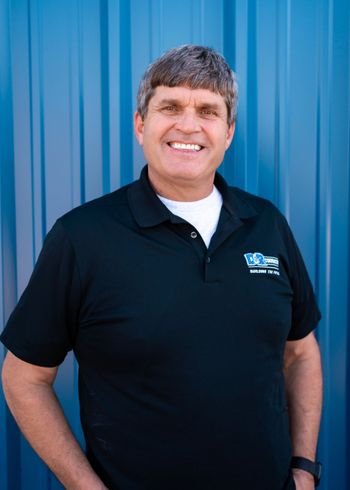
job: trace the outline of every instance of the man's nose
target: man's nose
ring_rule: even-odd
[[[184,133],[191,133],[195,132],[200,131],[201,127],[200,124],[200,120],[198,116],[195,112],[196,111],[188,110],[184,110],[178,117],[176,125],[176,128]]]

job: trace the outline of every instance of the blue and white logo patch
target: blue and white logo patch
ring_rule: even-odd
[[[279,268],[279,258],[271,256],[266,256],[259,252],[255,252],[253,253],[249,252],[244,254],[245,259],[248,267],[251,273],[262,274],[269,274],[280,275]]]

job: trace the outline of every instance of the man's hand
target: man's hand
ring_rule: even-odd
[[[313,490],[315,489],[314,478],[311,474],[303,470],[299,469],[292,469],[294,481],[296,486],[296,490]]]

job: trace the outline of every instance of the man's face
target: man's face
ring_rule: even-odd
[[[223,96],[206,89],[192,89],[185,87],[174,87],[158,86],[153,97],[149,101],[148,111],[144,121],[137,112],[134,121],[135,133],[138,141],[143,148],[145,157],[149,167],[149,175],[164,183],[180,185],[191,184],[202,184],[213,180],[215,171],[222,161],[225,152],[231,143],[234,131],[234,124],[227,126],[227,109]]]

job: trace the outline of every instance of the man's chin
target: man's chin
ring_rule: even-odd
[[[151,180],[157,181],[161,180],[164,184],[166,181],[169,185],[170,183],[186,186],[196,187],[201,186],[207,182],[210,183],[213,181],[216,169],[216,167],[210,168],[199,163],[195,164],[194,162],[186,164],[182,162],[177,164],[166,166],[168,168],[156,169],[149,165],[149,176]]]
[[[198,184],[203,181],[211,178],[214,173],[214,171],[210,173],[208,172],[204,173],[199,171],[195,169],[187,169],[189,170],[184,170],[172,173],[172,179],[180,182],[186,183],[186,182],[195,184],[197,182]]]

